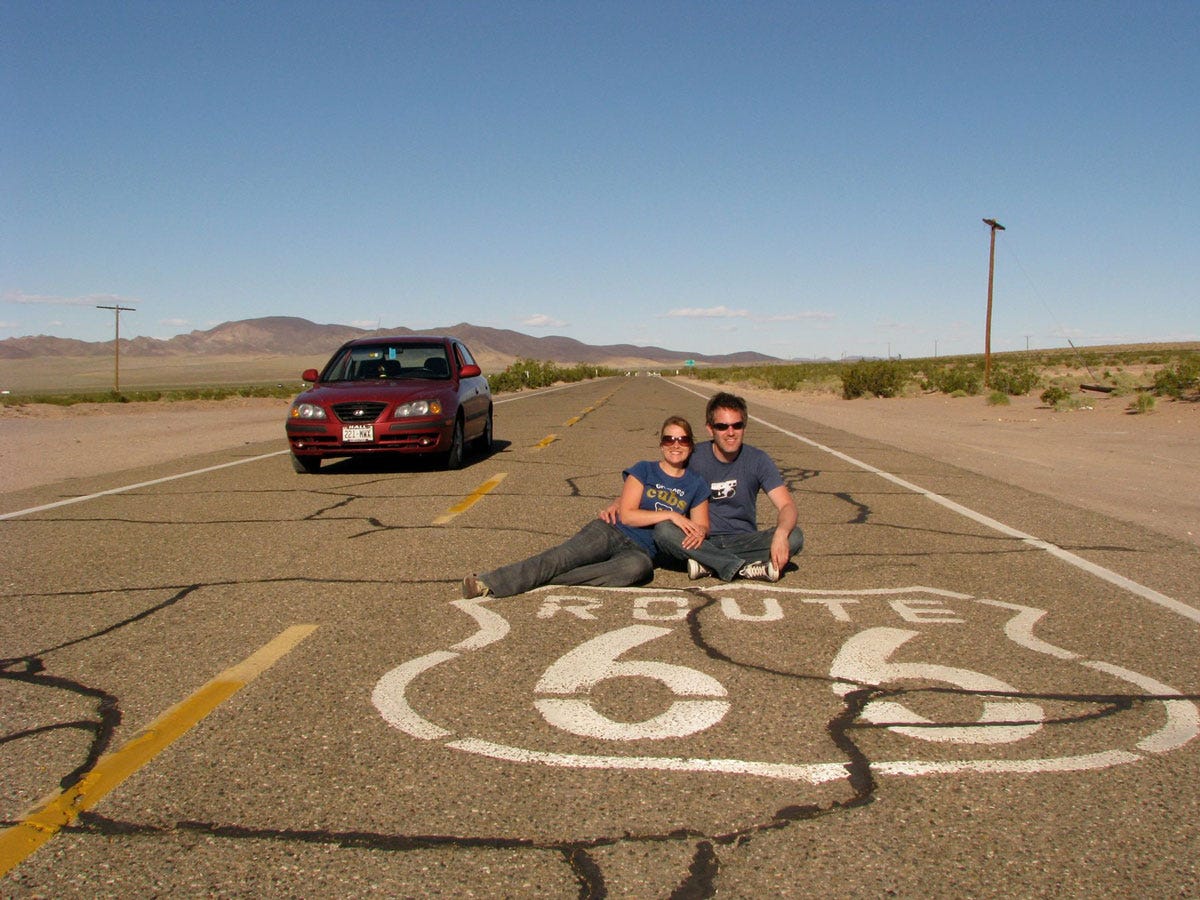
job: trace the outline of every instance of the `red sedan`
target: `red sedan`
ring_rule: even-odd
[[[445,468],[456,469],[463,465],[466,443],[475,443],[484,453],[491,449],[493,434],[493,406],[488,383],[466,346],[453,337],[398,336],[360,338],[342,345],[319,374],[314,368],[304,372],[301,378],[314,384],[293,401],[286,426],[294,468],[301,473],[317,473],[322,459],[384,453],[437,454]]]

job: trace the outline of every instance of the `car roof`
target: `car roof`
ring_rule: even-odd
[[[453,342],[457,339],[448,336],[440,335],[383,335],[358,338],[346,342],[343,346],[357,346],[387,343],[396,344],[423,344],[443,342]]]

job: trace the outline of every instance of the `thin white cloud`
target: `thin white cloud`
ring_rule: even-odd
[[[19,327],[19,323],[0,320],[0,330],[10,330],[15,329]]]
[[[182,318],[166,318],[168,319],[163,319],[158,322],[159,325],[170,328],[184,328],[190,326],[190,321]]]
[[[525,326],[538,328],[553,327],[564,327],[567,323],[563,321],[541,313],[536,313],[522,320],[521,324]]]
[[[88,306],[102,305],[119,306],[130,306],[141,302],[141,301],[110,294],[102,294],[86,295],[75,297],[66,297],[50,295],[35,295],[16,290],[10,290],[3,293],[0,297],[4,302],[33,305]]]
[[[673,318],[720,319],[749,319],[755,322],[773,323],[788,322],[831,322],[837,318],[835,314],[822,311],[804,311],[766,315],[756,315],[745,309],[732,309],[720,304],[720,306],[705,308],[680,308],[671,310],[661,317]]]
[[[810,321],[833,321],[837,318],[835,314],[822,311],[801,311],[803,312],[781,314],[766,316],[759,319],[760,321],[771,322]]]
[[[722,305],[708,308],[681,308],[668,311],[664,316],[670,318],[747,318],[751,316],[747,310],[732,310]]]

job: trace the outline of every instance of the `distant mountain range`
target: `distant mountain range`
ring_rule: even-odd
[[[709,365],[737,365],[782,362],[776,358],[750,351],[719,355],[711,355],[629,344],[592,346],[563,336],[534,337],[514,331],[465,324],[417,331],[406,328],[369,330],[337,324],[317,324],[299,317],[267,317],[223,323],[211,329],[194,331],[165,340],[143,337],[120,340],[121,357],[224,356],[312,356],[316,365],[347,340],[378,334],[446,334],[462,339],[485,367],[503,366],[519,358],[559,363],[619,366],[656,365],[682,365],[688,360]],[[91,342],[42,335],[0,339],[0,359],[103,356],[113,354],[113,341]]]

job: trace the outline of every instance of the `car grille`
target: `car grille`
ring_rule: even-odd
[[[335,404],[331,407],[338,419],[344,423],[361,423],[374,422],[386,408],[387,404],[382,402],[359,402],[357,403],[343,403]]]

